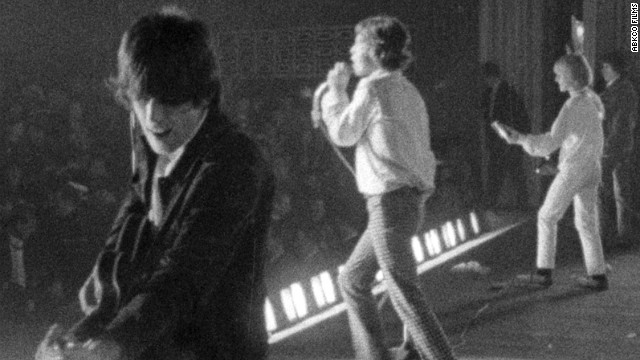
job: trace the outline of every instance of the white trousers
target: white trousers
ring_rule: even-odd
[[[580,238],[587,274],[592,275],[605,274],[606,268],[599,228],[597,201],[600,169],[590,169],[594,172],[590,174],[577,174],[573,172],[561,172],[557,174],[549,189],[544,202],[538,213],[537,225],[538,229],[537,248],[537,259],[536,264],[538,268],[555,269],[555,264],[557,237],[557,225],[569,206],[573,202],[575,215],[574,222]]]

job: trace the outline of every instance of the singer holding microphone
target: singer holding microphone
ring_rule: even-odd
[[[454,359],[451,348],[440,324],[420,290],[410,243],[422,220],[424,202],[434,191],[436,160],[430,146],[429,120],[425,103],[415,86],[406,79],[402,72],[413,58],[408,49],[410,36],[405,26],[395,17],[377,16],[362,20],[355,26],[355,40],[350,50],[352,66],[339,62],[328,72],[327,80],[315,91],[320,110],[313,118],[317,125],[326,125],[329,138],[335,145],[343,147],[355,146],[355,173],[358,189],[367,201],[368,223],[339,277],[339,283],[347,308],[353,344],[357,360],[386,360],[392,358],[385,346],[381,323],[371,290],[378,268],[382,271],[391,302],[408,333],[404,348],[412,359]],[[346,89],[352,74],[360,78],[351,100]]]

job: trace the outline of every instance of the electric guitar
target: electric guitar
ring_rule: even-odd
[[[152,238],[149,234],[151,226],[146,216],[133,214],[126,218],[114,243],[108,244],[98,257],[91,273],[81,288],[79,295],[79,299],[82,311],[86,316],[66,331],[56,324],[51,327],[40,345],[36,354],[36,360],[97,360],[110,359],[102,354],[97,354],[91,350],[91,341],[103,333],[105,328],[116,316],[120,308],[130,300],[129,292],[134,285],[140,274],[146,270],[145,264],[153,263],[152,258],[160,255],[150,247]],[[163,345],[163,351],[166,359],[195,360],[195,356],[191,353],[186,354],[178,348]]]

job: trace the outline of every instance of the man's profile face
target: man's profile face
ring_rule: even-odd
[[[607,63],[603,63],[601,69],[601,73],[605,81],[605,82],[609,83],[609,82],[614,80],[618,75],[617,73],[611,65],[611,64]]]
[[[555,75],[555,81],[558,85],[560,92],[567,92],[574,89],[573,82],[574,82],[572,78],[571,73],[567,66],[563,64],[554,64],[553,71]]]
[[[144,135],[153,151],[157,154],[162,155],[166,155],[172,153],[185,144],[193,137],[200,127],[205,117],[208,104],[206,102],[198,106],[194,106],[192,102],[189,102],[178,105],[164,105],[154,98],[137,98],[130,101],[131,105]]]
[[[363,77],[367,76],[380,67],[373,56],[374,51],[373,46],[364,33],[359,33],[355,38],[354,43],[350,49],[350,58],[354,74],[359,77]]]

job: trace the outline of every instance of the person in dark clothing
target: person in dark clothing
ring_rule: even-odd
[[[274,186],[273,175],[256,144],[240,131],[220,110],[220,84],[215,57],[207,29],[203,23],[174,8],[168,8],[139,18],[123,36],[118,55],[118,74],[110,80],[117,98],[131,113],[133,174],[130,189],[92,272],[80,290],[79,298],[85,317],[66,331],[54,324],[40,345],[35,359],[229,359],[246,360],[266,358],[268,343],[263,309],[266,293],[263,270],[267,232],[271,215]]]
[[[523,100],[512,86],[506,81],[502,79],[499,66],[492,62],[485,62],[483,66],[483,74],[486,87],[483,92],[481,105],[484,115],[484,129],[487,157],[487,172],[486,187],[484,193],[484,204],[489,209],[497,207],[500,194],[504,184],[505,178],[510,177],[516,192],[516,208],[527,209],[529,204],[526,178],[523,166],[523,152],[519,149],[507,146],[491,128],[491,123],[495,121],[505,124],[521,132],[530,132],[530,121]]]
[[[3,225],[3,238],[0,244],[2,248],[0,252],[2,263],[7,265],[8,274],[0,289],[0,318],[16,321],[24,321],[28,303],[30,299],[27,281],[27,270],[25,264],[25,243],[33,242],[33,235],[36,228],[36,218],[31,210],[24,206],[16,206],[13,210],[14,214],[6,219]],[[29,277],[34,275],[29,271]]]
[[[630,245],[635,218],[633,214],[635,205],[632,197],[634,185],[633,181],[637,169],[633,163],[638,159],[633,157],[634,140],[633,136],[638,116],[638,96],[631,82],[626,76],[626,61],[624,55],[619,52],[611,52],[604,55],[601,60],[601,73],[606,84],[606,88],[600,95],[605,108],[605,115],[603,126],[605,139],[602,166],[602,185],[599,193],[600,205],[601,236],[606,249],[622,245]]]

